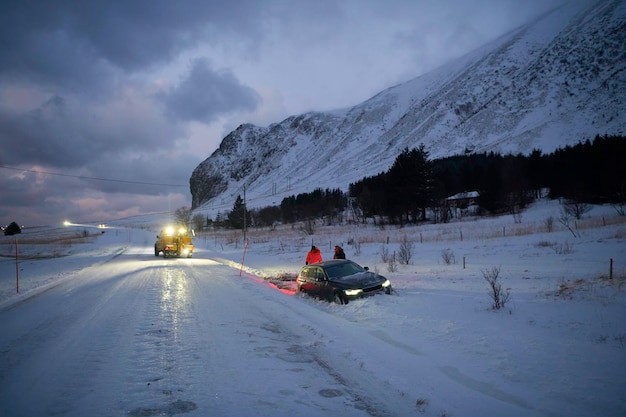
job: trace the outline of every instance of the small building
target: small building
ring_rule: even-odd
[[[478,205],[479,191],[470,191],[456,194],[447,198],[446,199],[446,207],[453,209],[466,209],[471,206],[475,206]]]

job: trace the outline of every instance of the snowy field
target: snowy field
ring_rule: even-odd
[[[626,416],[626,219],[609,206],[597,206],[567,229],[560,221],[560,204],[542,200],[518,217],[507,216],[416,227],[315,226],[313,235],[305,234],[298,226],[251,231],[245,252],[241,232],[225,231],[197,235],[193,259],[167,260],[154,257],[153,244],[159,225],[155,219],[130,219],[113,222],[104,230],[85,226],[25,229],[21,235],[0,238],[0,325],[5,326],[0,335],[0,401],[7,403],[17,390],[12,385],[41,387],[30,394],[32,402],[49,401],[51,405],[26,409],[17,399],[0,411],[2,417],[17,409],[23,415],[79,415],[87,409],[93,415],[169,416],[174,415],[361,416]],[[46,360],[14,359],[21,348],[37,359],[46,349],[20,346],[20,340],[29,340],[10,324],[23,308],[25,320],[35,321],[38,302],[53,310],[55,303],[45,301],[58,287],[78,297],[80,288],[107,271],[121,281],[130,281],[148,262],[155,275],[166,262],[166,274],[175,275],[178,267],[197,283],[197,291],[210,292],[211,268],[216,265],[215,282],[239,297],[233,302],[226,294],[209,302],[224,313],[221,335],[197,341],[197,346],[211,346],[211,358],[224,356],[221,372],[203,362],[202,348],[187,360],[181,355],[177,363],[187,379],[189,399],[175,396],[183,390],[162,389],[168,399],[146,398],[148,394],[134,387],[128,377],[118,383],[112,370],[99,388],[68,393],[62,408],[52,399],[54,391],[38,379],[38,366],[51,373],[62,365],[47,365]],[[297,273],[311,244],[321,247],[324,259],[331,258],[333,245],[343,246],[349,258],[391,279],[395,293],[336,305],[295,294],[292,277]],[[190,321],[212,325],[205,315],[220,315],[198,297],[180,304]],[[107,332],[96,329],[96,319],[85,322],[73,336],[90,340],[93,346],[106,345]],[[503,309],[494,309],[486,277],[496,273],[508,298]],[[409,242],[411,255],[408,265],[382,260],[399,254],[402,240]],[[124,297],[107,297],[108,309],[125,310]],[[134,368],[133,356],[129,353],[111,368]],[[153,372],[158,363],[145,362],[142,369]],[[143,349],[156,351],[163,345],[145,345]],[[236,351],[240,361],[228,355],[228,350]],[[59,382],[72,387],[69,376]],[[16,239],[20,263],[15,263]],[[100,328],[110,325],[103,318]],[[266,319],[255,318],[255,310]]]

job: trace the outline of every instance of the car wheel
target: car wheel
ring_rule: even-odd
[[[159,251],[156,246],[155,247],[154,252],[155,250],[155,256],[159,256]]]
[[[344,298],[340,292],[335,292],[334,294],[333,301],[334,303],[343,305],[348,303],[348,301],[345,297]]]

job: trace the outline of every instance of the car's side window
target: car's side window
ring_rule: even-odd
[[[337,271],[338,271],[338,267],[337,266],[333,266],[331,267],[327,267],[326,269],[326,273],[327,273],[329,278],[334,278],[338,276]]]
[[[307,268],[305,271],[306,277],[309,278],[315,278],[315,268]]]
[[[315,268],[315,276],[317,280],[321,280],[324,279],[324,274],[321,268]]]

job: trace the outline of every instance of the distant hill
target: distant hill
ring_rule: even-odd
[[[570,2],[465,56],[417,78],[391,88],[348,110],[335,112],[314,112],[290,117],[267,128],[244,124],[225,137],[219,148],[193,171],[190,181],[193,208],[209,213],[231,208],[235,198],[246,190],[249,207],[279,204],[283,197],[312,190],[317,187],[347,189],[350,183],[387,170],[401,150],[424,144],[431,157],[436,158],[471,152],[529,153],[536,148],[545,153],[592,138],[597,134],[625,135],[626,129],[626,1],[620,0],[595,2]]]

